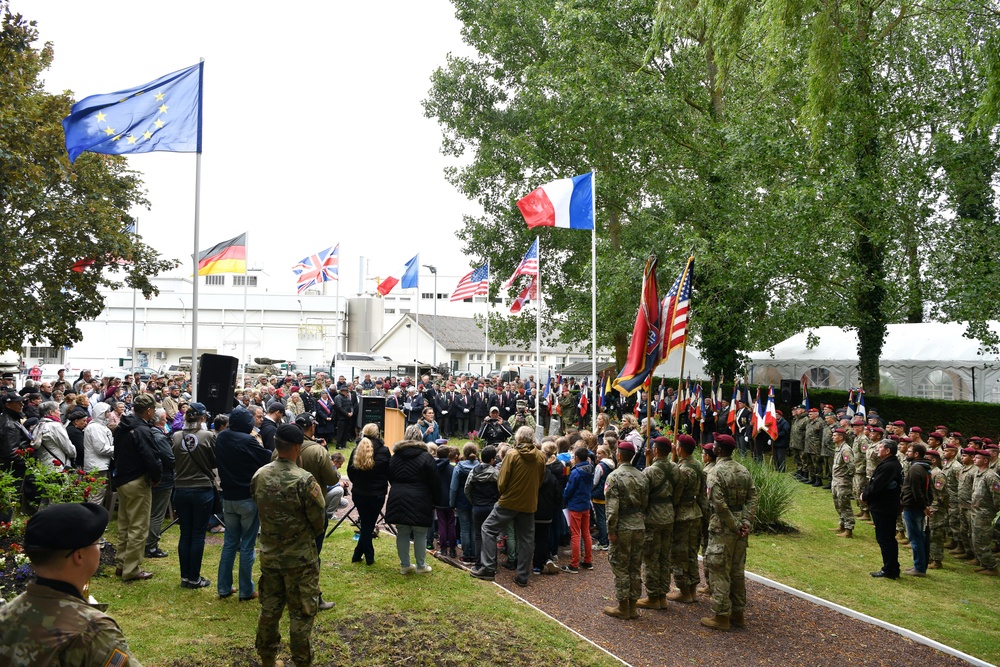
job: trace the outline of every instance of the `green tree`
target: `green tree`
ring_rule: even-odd
[[[105,305],[99,287],[117,288],[123,283],[141,290],[148,299],[156,290],[148,280],[164,268],[156,252],[126,230],[133,222],[129,212],[134,206],[147,205],[138,173],[128,169],[124,158],[86,153],[73,165],[69,164],[60,120],[69,113],[73,100],[68,92],[54,96],[43,91],[40,75],[50,64],[54,53],[51,43],[36,48],[38,34],[34,23],[15,13],[3,2],[0,29],[0,219],[5,238],[0,250],[0,269],[5,274],[0,286],[0,349],[19,350],[26,339],[34,343],[45,340],[59,346],[81,340],[78,321],[98,317]],[[74,262],[94,258],[94,264],[84,272],[71,271]]]

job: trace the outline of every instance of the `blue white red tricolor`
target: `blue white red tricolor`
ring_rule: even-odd
[[[519,200],[517,204],[529,228],[543,226],[587,230],[594,230],[594,173],[590,172],[572,178],[560,179],[543,185]]]
[[[404,266],[401,272],[401,278],[391,276],[380,282],[376,290],[383,296],[387,295],[398,283],[402,289],[417,288],[419,275],[419,254],[410,259]]]
[[[339,279],[339,244],[302,259],[291,270],[297,275],[297,292],[301,293],[310,287],[328,281]]]

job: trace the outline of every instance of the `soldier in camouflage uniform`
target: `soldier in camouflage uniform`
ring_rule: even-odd
[[[675,511],[672,550],[672,566],[674,582],[678,589],[669,593],[665,599],[676,602],[691,603],[696,601],[696,587],[701,582],[697,556],[701,541],[703,523],[707,516],[706,478],[701,465],[692,455],[697,442],[690,436],[680,435],[675,450],[677,456],[678,474],[675,478],[675,489],[679,499]]]
[[[646,597],[638,600],[636,604],[641,608],[658,609],[666,607],[666,595],[670,589],[672,538],[675,508],[679,501],[679,492],[672,483],[677,474],[677,466],[669,459],[672,449],[670,441],[667,437],[661,436],[654,439],[653,446],[647,450],[647,467],[642,471],[648,482],[648,507],[644,517],[645,529],[643,556],[643,566]]]
[[[865,433],[865,421],[860,417],[855,417],[851,424],[854,435],[852,448],[855,470],[853,478],[853,487],[854,497],[858,504],[858,511],[855,515],[863,520],[870,517],[866,505],[861,499],[861,494],[867,482],[866,471],[867,467],[866,460],[871,441]]]
[[[793,417],[791,426],[790,439],[790,447],[795,465],[795,472],[793,476],[800,481],[806,481],[808,478],[808,471],[803,452],[805,445],[805,432],[808,421],[805,411],[804,404],[793,407],[792,412]]]
[[[907,436],[899,436],[899,442],[897,448],[897,457],[900,461],[905,479],[910,467],[911,462],[906,453],[909,449],[912,439]],[[902,544],[910,544],[910,540],[906,537],[905,525],[901,514],[896,520],[896,540]],[[897,427],[897,432],[902,432],[902,427],[898,427],[902,422],[892,424]]]
[[[929,513],[927,521],[929,536],[929,546],[928,569],[941,569],[947,532],[948,520],[949,498],[947,478],[941,466],[942,453],[935,449],[929,449],[926,454],[926,458],[931,462],[931,503],[928,509]],[[929,442],[940,444],[940,439],[929,438]]]
[[[972,448],[961,449],[961,468],[958,474],[958,490],[957,495],[960,512],[960,524],[961,539],[959,545],[963,550],[955,555],[956,560],[971,560],[976,559],[972,544],[971,515],[971,508],[973,485],[976,469],[972,462],[976,450]]]
[[[23,541],[24,550],[37,574],[37,581],[28,584],[26,591],[0,609],[0,665],[114,665],[118,667],[142,667],[133,656],[118,624],[87,601],[90,578],[99,568],[104,532],[109,516],[102,506],[91,503],[65,503],[51,506],[40,511],[27,521]]]
[[[862,490],[866,487],[880,462],[878,453],[881,441],[883,438],[884,431],[882,427],[875,426],[868,429],[871,436],[871,443],[868,448],[864,464],[866,480]],[[868,522],[873,522],[870,513],[863,519]]]
[[[820,475],[821,481],[831,477],[831,483],[821,485],[823,489],[832,489],[832,469],[834,461],[835,448],[832,436],[833,430],[837,424],[837,419],[835,414],[828,412],[824,417],[825,424],[822,432],[821,449],[821,459],[822,467]]]
[[[713,443],[707,443],[703,448],[703,455],[704,473],[707,478],[716,465],[717,455]],[[703,555],[707,551],[709,538],[708,525],[710,524],[712,513],[711,506],[707,504],[707,487],[704,492],[706,499],[706,514],[703,518],[702,526],[702,540],[701,542]],[[696,588],[696,593],[702,595],[710,595],[710,574],[706,569],[705,574],[705,584],[699,584]]]
[[[636,603],[642,591],[641,577],[642,553],[644,538],[644,513],[648,503],[648,483],[645,476],[631,465],[636,449],[630,441],[620,441],[617,449],[618,465],[609,475],[605,484],[607,526],[610,544],[609,559],[614,578],[618,605],[603,608],[606,615],[621,619],[638,618]]]
[[[961,519],[961,511],[958,499],[958,491],[959,479],[962,467],[959,455],[960,441],[955,437],[950,435],[944,438],[944,461],[942,467],[947,483],[949,496],[948,525],[950,541],[945,548],[954,555],[966,553],[962,542]]]
[[[832,432],[832,439],[836,449],[831,473],[832,477],[831,484],[834,506],[839,516],[839,528],[836,533],[838,537],[852,538],[855,522],[855,518],[852,510],[853,490],[853,482],[855,467],[853,450],[846,440],[846,434],[843,428],[835,428]]]
[[[310,637],[314,618],[319,608],[319,571],[316,538],[322,534],[326,517],[324,493],[314,477],[295,463],[301,452],[304,436],[299,427],[288,424],[278,428],[275,438],[278,459],[259,469],[251,480],[251,494],[258,507],[261,525],[259,590],[261,607],[255,645],[263,667],[273,667],[280,641],[279,622],[286,604],[290,615],[290,648],[296,667],[308,667],[312,660]]]
[[[997,556],[992,550],[994,519],[1000,509],[1000,474],[989,466],[992,457],[987,450],[977,450],[974,456],[975,473],[973,483],[970,517],[973,549],[981,567],[974,572],[995,577],[1000,575],[997,569]]]
[[[805,481],[815,487],[822,486],[821,475],[822,470],[821,451],[824,422],[819,419],[819,410],[811,407],[808,412],[808,420],[806,426],[804,452],[809,478]]]
[[[705,558],[705,566],[710,575],[713,617],[700,618],[702,625],[715,629],[727,630],[731,627],[745,627],[744,611],[746,605],[745,566],[748,538],[757,509],[757,491],[749,472],[730,457],[737,444],[729,436],[717,435],[714,446],[719,455],[708,482],[708,502],[713,512],[709,528],[710,539]]]
[[[516,400],[516,412],[508,418],[508,424],[512,433],[516,433],[519,428],[523,426],[529,426],[534,430],[536,426],[534,415],[527,410],[527,400]]]

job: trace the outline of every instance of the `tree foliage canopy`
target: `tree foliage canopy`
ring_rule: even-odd
[[[0,349],[19,350],[26,339],[33,343],[46,340],[57,346],[81,340],[78,321],[98,317],[105,305],[99,287],[119,288],[124,284],[138,288],[148,298],[155,290],[148,279],[164,269],[157,253],[126,230],[134,223],[129,211],[146,203],[139,174],[127,168],[125,158],[85,153],[71,166],[66,153],[61,119],[68,114],[73,102],[70,93],[54,95],[44,92],[40,77],[53,58],[52,44],[35,47],[38,37],[34,23],[11,11],[6,2],[0,4],[0,221],[5,236],[0,251],[0,269],[5,274],[0,284]],[[94,258],[94,264],[82,273],[70,270],[75,261]]]
[[[460,191],[483,205],[484,215],[470,220],[460,234],[470,255],[492,261],[495,276],[513,268],[535,232],[526,229],[513,203],[542,182],[592,170],[598,173],[598,344],[614,346],[621,365],[634,319],[643,264],[651,249],[661,257],[660,285],[670,285],[690,249],[697,255],[692,328],[710,371],[731,376],[742,366],[741,351],[770,346],[802,328],[831,324],[859,329],[861,378],[877,392],[878,362],[886,323],[941,316],[972,321],[971,330],[998,316],[1000,301],[981,276],[987,267],[957,280],[943,271],[951,250],[970,260],[983,250],[981,232],[996,226],[996,132],[985,126],[997,25],[987,0],[927,0],[922,4],[826,0],[750,2],[743,0],[677,3],[663,0],[582,0],[564,3],[529,0],[454,0],[464,39],[477,51],[473,57],[453,57],[434,74],[425,112],[443,126],[443,151],[457,160],[447,175]],[[589,237],[571,230],[543,230],[541,255],[547,331],[558,331],[565,341],[589,341]],[[527,317],[491,320],[491,333],[527,342],[535,331]]]

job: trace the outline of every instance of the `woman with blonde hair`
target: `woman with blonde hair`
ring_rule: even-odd
[[[389,450],[381,439],[378,426],[372,422],[363,427],[362,436],[357,446],[351,453],[347,468],[347,475],[353,486],[354,503],[358,510],[360,530],[358,541],[351,562],[360,562],[363,557],[368,565],[372,565],[374,561],[373,535],[379,512],[384,504],[388,488],[388,474],[391,455]]]

